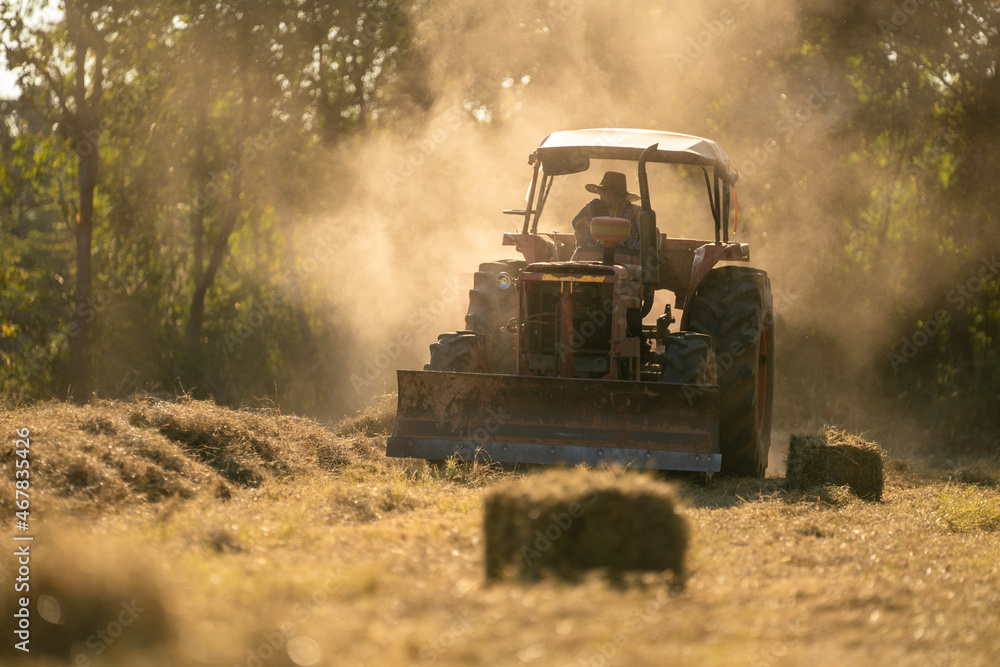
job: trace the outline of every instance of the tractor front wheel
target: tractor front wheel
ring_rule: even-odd
[[[437,342],[430,344],[430,362],[424,366],[424,371],[487,373],[488,369],[486,354],[481,335],[471,331],[458,331],[439,335]],[[446,461],[442,459],[428,459],[428,464],[439,471],[444,469]]]
[[[517,280],[526,264],[523,260],[505,259],[481,264],[474,277],[473,289],[469,293],[469,306],[466,322],[467,328],[482,335],[485,350],[490,372],[500,374],[515,374],[514,335],[504,329],[509,320],[517,315],[517,287],[511,282],[504,282],[505,287],[499,286],[497,278],[502,272]]]
[[[488,372],[488,364],[481,335],[471,331],[458,331],[439,335],[437,342],[430,344],[430,362],[424,366],[424,370],[435,371],[481,373]]]
[[[660,382],[702,385],[712,385],[716,383],[716,368],[712,337],[702,334],[682,331],[667,335],[664,340],[664,352],[660,355],[661,373]]]

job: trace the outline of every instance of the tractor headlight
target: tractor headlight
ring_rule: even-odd
[[[505,290],[511,287],[514,283],[514,279],[510,274],[505,272],[500,272],[496,277],[496,284],[499,289]]]

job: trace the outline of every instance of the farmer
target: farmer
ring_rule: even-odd
[[[599,250],[601,246],[590,233],[590,222],[594,217],[607,216],[623,218],[631,222],[632,226],[628,239],[617,244],[618,252],[638,253],[640,246],[639,223],[640,208],[632,203],[640,198],[636,195],[628,192],[625,174],[608,170],[599,184],[587,184],[585,187],[587,191],[600,195],[585,205],[572,221],[574,229],[577,249],[590,249]]]

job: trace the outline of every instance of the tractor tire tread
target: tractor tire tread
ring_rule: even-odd
[[[686,332],[681,332],[668,335],[664,342],[664,352],[660,355],[661,367],[661,382],[704,385],[714,383],[714,355],[711,338],[703,335]]]
[[[514,374],[516,366],[514,356],[514,336],[503,329],[508,321],[517,314],[517,290],[512,287],[502,291],[496,284],[496,275],[501,272],[506,272],[516,278],[527,264],[522,260],[506,259],[481,264],[474,276],[473,288],[469,293],[469,306],[465,327],[482,335],[489,372],[501,374]]]
[[[720,446],[722,453],[722,473],[741,476],[762,476],[766,469],[769,446],[773,383],[773,309],[769,280],[763,271],[746,267],[724,266],[710,271],[687,304],[681,323],[682,330],[704,333],[713,337],[716,357],[717,378],[720,389]],[[766,373],[765,396],[757,396],[759,372]],[[761,364],[761,342],[766,344],[767,355]],[[758,400],[765,401],[762,414],[758,414]]]
[[[430,345],[430,362],[424,366],[424,371],[469,372],[487,372],[485,353],[482,340],[479,334],[469,331],[444,333],[438,337],[438,341]]]

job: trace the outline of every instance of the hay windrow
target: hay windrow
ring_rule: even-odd
[[[361,435],[367,437],[387,436],[392,433],[395,421],[396,411],[396,396],[392,394],[386,394],[376,398],[363,410],[354,416],[344,420],[337,426],[337,434],[341,436],[352,436]]]
[[[683,581],[685,553],[688,541],[688,529],[673,488],[648,476],[631,473],[575,469],[550,471],[501,486],[487,495],[484,505],[486,572],[488,578],[513,577],[534,581],[546,575],[574,580],[590,569],[605,569],[613,578],[630,571],[673,571],[676,579]]]
[[[866,441],[858,436],[827,426],[821,436],[791,435],[786,462],[786,485],[792,489],[801,489],[828,484],[838,486],[847,485],[860,499],[881,501],[884,488],[884,451],[877,443]]]
[[[177,403],[155,402],[141,402],[129,411],[129,422],[136,427],[154,429],[170,440],[180,445],[186,453],[215,469],[231,482],[245,486],[259,486],[267,476],[284,476],[296,470],[299,462],[294,460],[290,451],[281,451],[289,446],[281,441],[281,431],[273,419],[261,414],[236,412],[203,402],[187,401]]]
[[[0,426],[6,434],[28,427],[30,434],[30,465],[33,506],[44,509],[47,504],[60,504],[70,511],[92,510],[107,511],[137,503],[160,501],[169,498],[191,499],[201,494],[230,499],[234,488],[260,486],[264,481],[320,472],[338,472],[347,466],[370,468],[384,465],[384,436],[338,435],[334,429],[309,419],[282,415],[274,411],[229,410],[209,402],[184,399],[172,402],[141,397],[129,402],[99,401],[83,406],[51,402],[0,415]],[[15,438],[7,437],[0,441],[0,465],[10,465],[15,455]],[[11,485],[0,485],[0,509],[11,512],[15,504]]]

